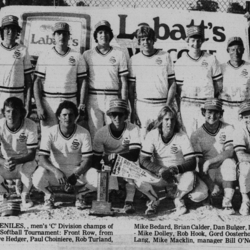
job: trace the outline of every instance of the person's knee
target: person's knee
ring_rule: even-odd
[[[242,162],[239,164],[240,176],[241,177],[247,178],[246,177],[250,178],[250,163],[248,162]]]
[[[235,161],[232,159],[227,159],[225,160],[224,160],[221,166],[221,171],[222,177],[224,181],[235,181],[236,179],[236,167],[237,169]]]
[[[35,187],[39,189],[44,186],[44,182],[45,178],[46,175],[48,170],[47,170],[42,167],[38,167],[34,173],[32,177],[32,182],[34,186]]]
[[[193,190],[195,182],[195,177],[194,172],[190,171],[183,173],[180,178],[178,186],[178,188],[180,191],[184,191],[189,192]]]

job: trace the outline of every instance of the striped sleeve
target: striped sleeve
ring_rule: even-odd
[[[52,129],[47,130],[49,131],[45,131],[48,133],[42,133],[41,140],[40,148],[39,153],[39,155],[43,155],[50,156],[51,148],[51,142],[52,144],[51,137],[52,139],[50,130]]]
[[[129,73],[128,80],[134,82],[136,81],[135,71],[134,64],[133,56],[132,56],[129,61],[128,68],[129,66]]]
[[[34,122],[30,120],[26,120],[27,124],[27,129],[28,131],[27,136],[27,140],[26,145],[28,149],[29,149],[36,148],[34,149],[38,148],[38,139],[37,126]]]
[[[222,73],[221,68],[217,59],[214,55],[213,57],[214,57],[212,68],[212,79],[214,80],[218,80],[222,79],[223,75],[222,77]]]
[[[175,74],[176,84],[182,85],[184,81],[183,76],[183,70],[184,68],[180,65],[180,61],[179,60],[181,59],[178,59],[175,64],[174,67]]]
[[[29,74],[33,73],[33,68],[31,63],[29,54],[27,49],[25,47],[25,51],[24,64],[24,74]]]
[[[93,154],[91,139],[89,132],[86,129],[84,134],[83,132],[82,135],[82,140],[81,145],[82,143],[81,152],[83,158],[86,157],[92,156]]]
[[[197,132],[197,131],[192,134],[190,139],[192,147],[193,147],[194,153],[193,151],[193,156],[201,158],[203,157],[203,153],[199,140],[199,134]]]
[[[77,73],[77,78],[79,78],[86,77],[87,75],[87,69],[85,60],[83,56],[83,54],[82,56],[80,53],[79,58]]]
[[[167,55],[167,60],[166,58],[167,62],[167,68],[168,80],[170,80],[175,79],[175,75],[173,67],[173,64],[170,56],[168,52]]]
[[[119,67],[119,74],[118,72],[119,76],[129,75],[127,74],[129,73],[128,69],[126,57],[124,53],[124,52],[121,51],[121,57]]]
[[[98,130],[94,138],[93,147],[93,151],[94,155],[98,156],[102,156],[104,152],[104,144],[103,144],[105,133],[104,135],[105,131],[106,130]]]
[[[135,126],[130,133],[130,140],[129,149],[140,149],[141,147],[141,140],[139,126],[138,128],[135,124],[134,126]]]
[[[224,148],[225,150],[229,149],[233,147],[233,138],[234,130],[233,126],[229,125],[228,127],[227,125],[226,136],[226,140],[224,144]]]
[[[236,128],[233,134],[233,141],[234,149],[236,153],[240,151],[246,151],[247,149],[247,136],[246,131],[242,128]]]
[[[149,157],[151,157],[153,153],[155,147],[154,144],[153,130],[151,131],[147,134],[145,139],[142,144],[142,146],[141,155]]]
[[[34,74],[42,78],[45,78],[46,74],[46,64],[44,60],[44,56],[45,55],[41,54],[38,59]]]

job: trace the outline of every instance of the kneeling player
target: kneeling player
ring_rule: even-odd
[[[160,181],[152,184],[153,186],[166,187],[174,181],[177,181],[177,193],[174,201],[176,208],[175,216],[181,215],[186,213],[187,209],[184,203],[183,197],[194,189],[196,176],[193,171],[195,170],[195,161],[194,152],[190,142],[186,134],[180,131],[180,127],[178,123],[176,111],[169,106],[165,106],[161,110],[152,130],[147,134],[145,140],[142,145],[142,149],[140,159],[140,163],[144,168],[161,177]],[[146,213],[155,213],[159,202],[157,202],[158,198],[157,196],[147,204],[148,208]],[[196,196],[195,201],[200,201],[207,198],[207,189],[204,185],[204,190],[200,193],[200,197]],[[195,194],[189,195],[192,201]]]
[[[202,109],[202,114],[205,118],[205,123],[192,134],[191,141],[197,157],[199,157],[199,166],[201,173],[205,173],[204,177],[209,187],[211,194],[215,196],[215,189],[216,185],[222,186],[224,190],[224,195],[222,205],[226,214],[231,214],[235,213],[231,202],[233,197],[236,179],[236,164],[233,158],[233,127],[230,125],[221,121],[223,113],[221,101],[215,98],[207,99]]]
[[[250,201],[249,197],[250,187],[250,137],[249,133],[250,129],[250,100],[247,100],[241,104],[238,112],[242,122],[242,126],[235,127],[234,140],[234,147],[239,163],[239,181],[240,191],[242,195],[242,203],[239,212],[242,215],[249,215]]]
[[[76,117],[78,116],[78,111],[76,105],[69,101],[64,101],[59,106],[56,112],[59,124],[55,125],[48,129],[45,134],[42,134],[41,144],[39,154],[40,156],[39,167],[35,172],[33,176],[33,183],[35,187],[45,193],[45,201],[44,208],[54,208],[54,197],[53,190],[49,187],[54,186],[63,185],[67,188],[69,185],[76,186],[83,185],[79,187],[76,196],[76,201],[75,206],[79,209],[86,209],[85,194],[95,191],[97,186],[97,171],[91,167],[92,157],[92,148],[90,136],[88,131],[82,127],[75,124]]]
[[[5,180],[16,180],[21,179],[22,185],[21,195],[23,208],[28,208],[33,206],[33,202],[29,199],[29,192],[32,185],[32,181],[31,177],[37,166],[35,159],[36,149],[38,146],[37,127],[35,123],[29,119],[25,118],[26,112],[22,100],[15,97],[11,97],[5,100],[2,112],[4,116],[0,121],[0,135],[1,149],[3,158],[0,158],[0,191],[1,195],[6,196],[7,192],[7,188],[4,183]]]

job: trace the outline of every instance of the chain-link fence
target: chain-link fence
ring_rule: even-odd
[[[129,8],[159,8],[178,9],[199,11],[222,12],[226,12],[233,13],[242,14],[246,13],[246,9],[248,8],[247,4],[245,0],[0,0],[0,7],[4,6],[13,5],[41,5],[70,6],[76,6],[83,7],[87,6],[92,7],[106,7]]]

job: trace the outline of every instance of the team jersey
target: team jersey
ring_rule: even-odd
[[[250,133],[246,127],[241,124],[241,126],[236,127],[233,135],[233,139],[234,149],[236,153],[239,151],[243,151],[249,154],[250,154]]]
[[[101,93],[109,94],[117,94],[119,89],[119,76],[123,76],[128,74],[127,61],[124,52],[119,48],[115,47],[111,47],[109,52],[105,54],[102,54],[99,49],[96,47],[90,50],[85,51],[83,55],[86,62],[89,74],[88,73],[89,94],[103,94]]]
[[[25,75],[33,72],[32,66],[30,61],[30,57],[26,47],[22,45],[17,44],[10,49],[6,48],[1,42],[0,47],[0,100],[4,100],[10,97],[14,96],[24,100]]]
[[[136,83],[136,87],[137,99],[166,99],[168,95],[169,86],[168,81],[172,79],[175,79],[175,75],[173,69],[173,65],[169,53],[161,50],[156,50],[154,54],[149,56],[143,55],[143,51],[131,57],[129,64],[129,80]]]
[[[202,52],[198,59],[194,59],[190,57],[188,53],[183,53],[181,57],[176,61],[175,65],[175,69],[176,83],[182,86],[182,91],[181,96],[183,97],[196,98],[200,99],[205,98],[214,97],[214,88],[213,81],[217,80],[222,79],[222,75],[220,67],[218,62],[215,56],[211,55],[206,52]]]
[[[204,124],[194,132],[191,136],[191,142],[193,147],[195,151],[195,155],[204,159],[204,161],[211,159],[215,157],[224,151],[228,149],[233,146],[233,130],[234,132],[233,126],[223,122],[220,122],[220,123],[216,132],[214,133],[209,132],[204,125]]]
[[[6,159],[10,157],[20,158],[26,156],[28,152],[28,149],[37,148],[38,146],[38,142],[37,125],[32,120],[25,118],[22,122],[20,126],[16,131],[12,131],[7,125],[6,119],[2,118],[0,121],[0,135],[1,151],[4,158]]]
[[[54,47],[53,48],[43,53],[39,56],[35,72],[36,75],[45,79],[43,87],[43,95],[47,97],[60,98],[69,98],[76,97],[77,93],[77,79],[79,78],[86,77],[87,74],[86,69],[86,65],[82,55],[79,53],[69,48],[66,54],[64,55],[59,54]]]
[[[185,160],[190,158],[194,156],[193,148],[187,135],[183,132],[175,133],[171,139],[168,143],[164,143],[161,135],[158,129],[154,129],[149,132],[146,136],[145,140],[142,145],[141,155],[151,157],[153,157],[155,164],[162,167],[168,167],[172,165],[179,165],[183,164]]]
[[[234,67],[228,60],[228,62],[221,65],[222,72],[223,76],[223,91],[221,94],[220,98],[227,101],[240,102],[250,98],[250,63],[248,62],[243,61],[243,63],[238,67]]]
[[[104,155],[103,154],[103,153],[107,154],[116,153],[121,153],[119,152],[125,153],[122,144],[123,140],[126,139],[130,140],[129,146],[129,150],[139,148],[140,150],[141,146],[141,143],[139,129],[136,125],[126,122],[125,125],[123,132],[119,138],[114,137],[112,133],[110,128],[110,124],[105,126],[98,130],[95,136],[93,146],[94,154],[100,156]]]
[[[41,144],[39,152],[39,155],[45,155],[50,156],[51,161],[54,166],[67,172],[72,166],[80,166],[81,161],[83,157],[88,157],[94,154],[93,153],[90,136],[89,132],[81,126],[75,125],[75,129],[70,137],[65,137],[62,133],[59,125],[54,125],[46,131],[47,133],[43,136],[42,134]]]

